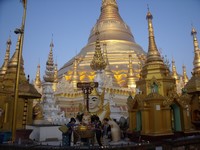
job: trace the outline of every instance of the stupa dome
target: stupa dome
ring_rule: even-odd
[[[131,53],[133,60],[133,65],[136,81],[139,77],[140,68],[140,64],[144,62],[146,58],[146,54],[140,45],[135,42],[134,37],[129,27],[123,20],[120,15],[118,10],[118,6],[116,0],[103,0],[102,2],[101,13],[96,23],[92,29],[89,36],[87,45],[83,48],[78,55],[80,61],[77,69],[79,76],[80,81],[92,81],[94,75],[94,71],[90,68],[90,64],[92,60],[95,50],[95,45],[97,37],[96,34],[97,30],[99,33],[98,37],[101,45],[103,51],[103,44],[106,43],[107,55],[111,71],[114,75],[115,79],[120,87],[126,87],[127,81],[127,77],[129,60],[129,56]],[[64,66],[60,69],[58,73],[59,77],[62,77],[63,75],[68,76],[67,79],[70,79],[70,75],[72,75],[74,57],[71,60],[64,64]]]

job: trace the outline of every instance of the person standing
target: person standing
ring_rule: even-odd
[[[103,133],[103,139],[105,144],[108,144],[108,141],[111,140],[111,126],[108,124],[109,120],[108,118],[104,118],[103,121],[103,127],[102,125]]]
[[[102,146],[101,140],[102,134],[102,125],[100,120],[98,116],[95,116],[95,122],[94,120],[95,130],[96,138],[99,145],[100,146]]]
[[[73,129],[75,125],[76,121],[74,118],[71,118],[69,123],[66,125],[68,129],[68,131],[67,132],[62,134],[63,138],[63,146],[71,146],[71,140]]]

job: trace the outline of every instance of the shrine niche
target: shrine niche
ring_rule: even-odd
[[[194,109],[193,114],[194,120],[193,118],[194,122],[200,122],[200,111],[199,110],[195,110]]]
[[[155,77],[153,77],[148,85],[149,89],[150,92],[153,93],[159,93],[161,86],[160,82],[157,81]]]

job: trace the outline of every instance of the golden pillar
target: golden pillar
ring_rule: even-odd
[[[16,115],[17,111],[18,101],[19,87],[19,83],[20,71],[20,67],[22,55],[23,42],[24,38],[24,29],[25,25],[26,13],[27,0],[24,0],[22,1],[23,5],[23,9],[24,7],[22,22],[21,29],[14,30],[16,34],[20,34],[20,41],[18,57],[17,60],[18,58],[17,66],[16,79],[14,91],[14,98],[13,115],[12,132],[12,142],[15,142],[16,134],[16,126],[17,126],[16,122],[17,118],[16,119],[17,113]]]
[[[137,110],[130,110],[129,113],[129,130],[131,131],[135,131],[135,130],[137,127]]]
[[[141,113],[142,123],[142,127],[141,134],[148,134],[150,131],[150,124],[149,123],[150,119],[149,110],[150,112],[149,108],[143,108],[142,110],[141,108]]]
[[[191,117],[190,113],[189,108],[183,108],[182,112],[183,114],[183,130],[187,132],[187,131],[191,131],[192,126],[191,121]]]
[[[171,112],[171,108],[167,106],[168,107],[163,107],[162,110],[162,127],[164,130],[164,132],[168,133],[172,133],[172,125]]]

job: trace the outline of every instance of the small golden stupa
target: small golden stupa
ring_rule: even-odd
[[[161,57],[156,45],[154,34],[152,21],[153,17],[149,10],[146,17],[148,22],[149,40],[149,44],[147,56],[147,60],[142,68],[141,73],[141,78],[136,82],[136,86],[139,91],[134,98],[130,95],[127,100],[130,122],[129,126],[129,130],[133,132],[138,131],[144,136],[155,137],[170,135],[177,132],[188,132],[192,131],[192,128],[190,112],[190,106],[191,96],[186,93],[183,93],[179,96],[177,93],[176,84],[174,76],[170,74],[168,66],[166,65]]]
[[[191,79],[188,82],[185,87],[186,92],[190,94],[192,97],[191,104],[190,102],[191,112],[191,120],[196,129],[200,130],[200,50],[197,38],[197,32],[193,26],[191,33],[191,34],[193,37],[194,51],[194,55],[193,66],[194,66]]]

